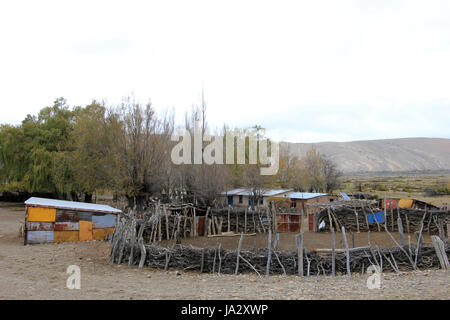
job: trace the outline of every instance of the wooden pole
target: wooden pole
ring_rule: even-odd
[[[394,216],[393,209],[391,206],[391,231],[394,232],[395,223],[394,220]]]
[[[187,209],[182,210],[184,211],[184,217],[183,226],[183,230],[184,238],[186,238],[186,232],[187,216]]]
[[[239,214],[237,209],[236,212],[236,233],[238,233],[239,229],[239,224],[238,226],[239,220],[239,216],[238,216]]]
[[[262,229],[263,233],[266,233],[266,231],[263,224],[260,212],[260,209],[258,209],[257,214],[258,214],[258,218]]]
[[[266,276],[267,278],[270,274],[270,264],[271,260],[272,246],[271,240],[272,236],[272,231],[273,230],[269,229],[268,242],[268,256],[266,268]]]
[[[368,217],[364,209],[364,207],[362,207],[363,213],[365,217],[367,229],[370,233],[370,226],[368,221]]]
[[[348,276],[351,276],[350,263],[350,255],[348,243],[345,231],[345,227],[343,225],[342,227],[342,231],[343,239],[345,244],[346,254],[346,260],[347,272]]]
[[[244,233],[247,233],[247,208],[245,208],[245,211],[244,216],[245,214],[244,221]]]
[[[141,224],[138,234],[138,244],[140,248],[141,252],[141,256],[139,264],[139,269],[143,269],[142,268],[145,262],[146,256],[146,249],[144,244],[142,234],[143,236],[143,231],[145,227],[146,222],[145,222]]]
[[[334,230],[330,231],[332,232],[332,275],[334,278],[336,274],[335,271],[335,247],[336,245],[335,232]]]
[[[447,239],[450,239],[450,223],[447,223]]]
[[[165,207],[164,208],[165,219],[166,225],[166,236],[167,240],[171,240],[170,239],[169,224],[168,213]]]
[[[406,225],[407,229],[407,233],[410,234],[410,222],[409,224],[408,214],[405,214],[405,218],[407,226]]]
[[[304,276],[303,257],[303,232],[300,232],[296,237],[297,250],[298,260],[298,275],[302,277]]]
[[[405,245],[405,243],[403,229],[402,221],[400,217],[398,217],[398,226],[400,238],[400,245],[403,246]]]
[[[357,233],[360,233],[360,229],[359,222],[358,213],[356,209],[356,207],[354,208],[356,220],[357,229]]]
[[[244,237],[244,233],[242,233],[238,244],[237,253],[235,275],[237,275],[239,268],[239,264],[240,254],[242,243]]]
[[[255,233],[257,232],[256,227],[256,223],[254,213],[255,215],[255,211],[253,210],[252,209],[252,213],[253,227],[253,232]]]
[[[230,212],[231,208],[229,205],[228,210],[228,225],[227,232],[230,232],[231,231],[230,224]]]
[[[328,206],[327,208],[327,212],[329,220],[330,227],[330,231],[333,230],[334,230],[333,225],[333,223],[330,212],[330,208]]]
[[[136,242],[136,221],[137,220],[133,219],[131,228],[132,230],[131,236],[130,253],[129,258],[128,265],[133,265],[134,263],[134,249]],[[106,233],[107,235],[107,230]]]
[[[445,251],[445,247],[443,242],[440,238],[436,236],[432,236],[432,241],[441,266],[441,268],[445,270],[450,268],[450,267],[447,255]]]
[[[193,209],[193,219],[194,233],[194,237],[198,236],[197,235],[197,231],[196,212],[195,206]]]
[[[158,237],[160,243],[162,240],[162,221],[160,213],[158,213]]]
[[[210,207],[208,207],[205,215],[204,222],[204,235],[203,233],[204,237],[206,234],[206,236],[210,234],[209,225],[208,216],[210,209]],[[212,219],[212,216],[211,217]]]

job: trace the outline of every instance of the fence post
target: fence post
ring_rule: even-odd
[[[302,277],[304,276],[303,259],[303,232],[300,232],[296,237],[297,250],[298,260],[298,275]]]

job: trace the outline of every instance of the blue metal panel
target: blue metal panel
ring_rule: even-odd
[[[117,215],[115,214],[111,214],[99,215],[95,214],[92,216],[93,228],[97,229],[98,228],[110,228],[115,226],[116,222]]]
[[[375,218],[372,214],[368,214],[368,219],[369,223],[374,223],[379,222],[377,223],[385,222],[385,215],[384,211],[379,212],[375,213]],[[376,217],[376,222],[375,220]]]
[[[27,231],[27,243],[52,243],[54,240],[54,232],[52,231]]]

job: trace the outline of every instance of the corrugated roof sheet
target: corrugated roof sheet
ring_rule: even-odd
[[[31,197],[24,203],[27,205],[39,206],[48,207],[55,207],[59,208],[79,210],[88,211],[95,211],[106,212],[119,213],[122,211],[107,205],[96,204],[79,202],[59,200],[42,198],[35,197]]]
[[[342,192],[340,194],[344,200],[351,200],[351,199],[346,193]]]
[[[294,192],[290,192],[285,194],[277,196],[278,197],[282,197],[294,199],[310,199],[322,196],[326,196],[328,194],[324,193],[308,193]]]
[[[220,193],[223,195],[233,196],[234,195],[240,195],[251,196],[253,192],[249,189],[242,188],[238,188],[238,189],[229,190],[229,191]],[[273,189],[269,190],[263,191],[262,195],[267,197],[279,194],[285,193],[291,191],[291,189]]]

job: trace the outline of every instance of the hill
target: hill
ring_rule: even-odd
[[[308,143],[282,143],[282,146],[289,147],[291,154],[299,156],[304,156],[309,149],[313,146],[325,157],[333,160],[344,173],[406,172],[413,171],[431,171],[450,170],[450,139],[436,138],[404,138],[402,139],[368,140],[364,141]]]

